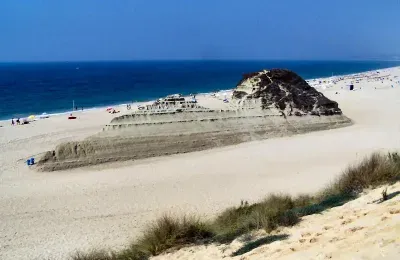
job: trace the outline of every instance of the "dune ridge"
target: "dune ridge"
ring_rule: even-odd
[[[229,117],[209,118],[200,117],[185,120],[186,112],[174,114],[174,121],[161,120],[154,122],[134,122],[135,116],[131,120],[114,120],[114,124],[105,126],[102,132],[82,141],[68,142],[57,146],[53,152],[48,152],[39,163],[38,168],[43,171],[49,171],[62,170],[110,162],[132,160],[198,151],[245,142],[285,136],[348,126],[352,124],[351,120],[342,115],[337,115],[325,117],[309,116],[285,118],[281,116],[274,116],[262,114],[241,116],[240,113],[231,113],[236,116]],[[165,115],[169,119],[170,115]]]

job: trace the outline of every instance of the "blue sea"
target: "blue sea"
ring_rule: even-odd
[[[0,119],[8,119],[14,117],[23,117],[33,114],[66,112],[72,110],[73,100],[77,107],[87,109],[131,102],[152,100],[169,94],[178,93],[186,94],[193,93],[201,93],[234,88],[241,78],[242,74],[270,68],[288,68],[299,74],[306,79],[336,75],[348,74],[389,67],[399,66],[400,62],[380,61],[134,61],[130,62],[60,62],[38,63],[0,63]]]

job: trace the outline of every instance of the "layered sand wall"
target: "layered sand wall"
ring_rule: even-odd
[[[47,153],[38,164],[39,169],[45,171],[63,170],[73,168],[111,162],[141,159],[145,158],[198,151],[255,140],[292,135],[347,126],[351,124],[351,120],[342,115],[326,116],[313,116],[309,115],[300,117],[292,116],[288,117],[280,116],[264,111],[211,111],[191,111],[182,112],[138,113],[117,117],[104,127],[103,131],[82,141],[76,142],[68,142],[57,146],[55,150]]]

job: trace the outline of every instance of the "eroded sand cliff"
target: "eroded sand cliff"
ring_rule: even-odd
[[[48,171],[61,170],[110,162],[131,160],[197,151],[250,141],[336,128],[350,125],[352,121],[343,115],[336,102],[330,100],[310,86],[295,73],[287,70],[271,70],[245,75],[244,79],[240,82],[230,98],[222,101],[221,104],[227,103],[231,105],[229,110],[207,108],[198,103],[169,99],[168,102],[159,101],[143,110],[117,117],[104,127],[102,132],[78,142],[67,142],[56,147],[54,151],[47,152],[40,160],[38,166],[39,170]]]

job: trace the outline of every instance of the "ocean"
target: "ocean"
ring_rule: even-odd
[[[133,61],[131,62],[59,62],[37,63],[0,63],[0,120],[9,119],[13,117],[25,117],[33,114],[50,113],[60,113],[72,110],[73,103],[79,108],[87,109],[131,102],[152,100],[170,94],[179,93],[184,94],[209,92],[234,88],[241,78],[242,74],[270,68],[287,68],[294,71],[306,79],[348,74],[389,67],[399,66],[400,62],[390,61]]]

